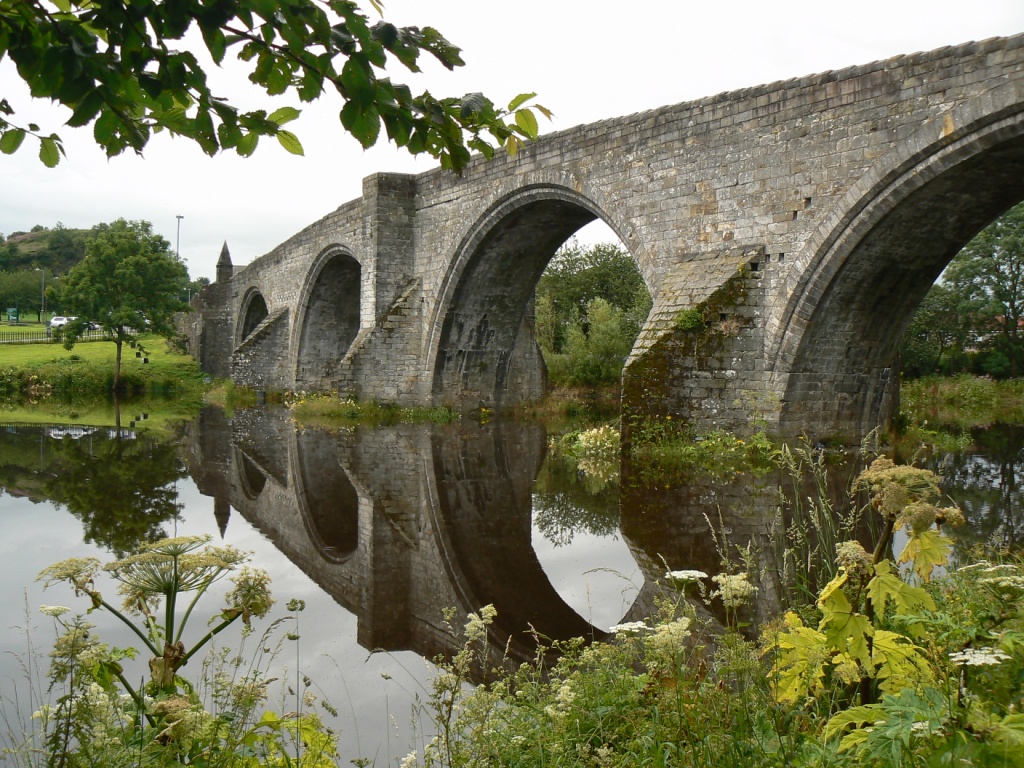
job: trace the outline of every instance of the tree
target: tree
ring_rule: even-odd
[[[1024,257],[1024,202],[1014,207],[983,230],[955,257],[943,275],[943,280],[958,296],[962,313],[971,316],[983,345],[1005,357],[1010,377],[1024,375]]]
[[[966,357],[964,351],[972,336],[970,316],[962,314],[957,295],[950,287],[941,283],[936,283],[925,296],[901,342],[900,355],[903,373],[911,377],[923,376],[942,371],[955,372],[959,365]]]
[[[922,303],[904,339],[900,352],[910,375],[930,373],[938,368],[944,372],[955,372],[962,367],[959,361],[970,362],[975,371],[999,377],[1024,375],[1024,202],[1008,211],[983,230],[955,256]]]
[[[63,278],[61,290],[61,300],[66,312],[79,318],[58,331],[70,349],[89,323],[97,323],[117,346],[114,382],[115,392],[121,387],[120,370],[123,344],[137,338],[140,331],[168,336],[173,331],[172,318],[175,313],[190,310],[180,298],[188,281],[187,269],[174,253],[168,241],[153,232],[150,222],[119,219],[112,223],[97,225],[87,243],[85,258]]]
[[[537,118],[526,104],[534,94],[521,94],[503,109],[479,92],[459,98],[436,98],[427,91],[414,96],[408,86],[391,81],[385,68],[396,60],[412,73],[420,71],[420,54],[428,54],[450,70],[463,64],[459,50],[433,28],[399,27],[383,20],[372,23],[353,0],[180,0],[173,2],[105,0],[0,0],[0,59],[8,54],[34,97],[56,101],[72,110],[68,126],[93,125],[94,138],[110,157],[130,149],[141,153],[154,132],[164,131],[193,140],[209,155],[228,148],[249,157],[262,136],[274,136],[290,153],[303,153],[297,136],[282,127],[300,115],[295,107],[244,111],[211,90],[199,59],[187,46],[198,31],[214,64],[221,66],[229,50],[250,69],[249,80],[271,97],[289,93],[308,103],[333,89],[341,101],[341,125],[366,148],[377,142],[382,124],[390,140],[414,154],[425,153],[439,159],[443,167],[460,170],[475,149],[490,157],[497,145],[514,152],[523,140],[537,137]],[[59,136],[32,124],[16,125],[14,109],[8,101],[0,98],[0,152],[17,152],[27,134],[38,138],[40,160],[52,168],[65,152]],[[368,0],[378,14],[382,9],[378,0]],[[533,108],[550,117],[549,111],[536,104]]]
[[[608,243],[584,247],[571,240],[558,251],[539,280],[536,293],[535,318],[535,334],[544,356],[550,380],[556,384],[596,385],[618,381],[623,364],[651,307],[651,300],[639,271],[629,254],[616,244]]]

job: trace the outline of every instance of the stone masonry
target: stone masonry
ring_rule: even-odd
[[[414,176],[381,173],[365,179],[362,198],[345,204],[245,267],[223,270],[226,279],[200,295],[188,334],[205,370],[258,388],[334,389],[361,397],[406,404],[500,407],[535,396],[543,384],[543,369],[527,331],[536,281],[559,245],[584,224],[601,217],[616,233],[639,266],[655,304],[623,374],[624,411],[632,418],[667,415],[705,426],[741,428],[754,412],[780,433],[856,439],[889,416],[898,377],[896,354],[900,337],[925,292],[948,261],[977,231],[1024,197],[1024,35],[972,43],[729,93],[545,135],[514,156],[474,160],[460,177],[439,169]]]

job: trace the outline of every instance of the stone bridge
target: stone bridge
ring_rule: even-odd
[[[730,93],[547,134],[513,157],[474,160],[460,177],[438,169],[418,175],[379,174],[365,178],[362,198],[345,204],[244,268],[233,270],[225,246],[216,283],[199,296],[189,330],[190,344],[206,371],[258,388],[335,389],[360,397],[405,404],[502,407],[538,396],[545,385],[543,364],[530,332],[532,299],[537,280],[557,248],[580,227],[600,217],[615,232],[637,263],[655,303],[623,372],[624,413],[679,418],[704,426],[741,427],[754,411],[778,432],[857,438],[889,417],[894,401],[898,342],[925,292],[958,250],[995,217],[1024,198],[1024,35],[952,47]]]

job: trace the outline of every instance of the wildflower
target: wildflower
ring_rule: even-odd
[[[264,570],[245,567],[233,579],[236,587],[226,596],[227,602],[242,612],[242,620],[248,626],[253,615],[260,619],[267,614],[275,601],[272,597],[269,589],[270,577]]]
[[[836,549],[836,561],[839,566],[845,569],[847,574],[852,578],[858,580],[870,575],[872,558],[858,541],[847,541],[838,545]]]
[[[675,582],[684,582],[682,583],[696,582],[708,578],[708,574],[702,571],[696,570],[679,570],[671,571],[666,572],[665,577]]]
[[[1000,650],[989,647],[981,648],[967,648],[959,652],[949,653],[949,659],[955,664],[962,666],[994,666],[1011,658],[1011,656]]]
[[[748,582],[747,574],[743,573],[737,574],[722,574],[713,577],[714,581],[719,584],[719,589],[711,595],[720,597],[726,608],[738,608],[754,596],[758,589]]]
[[[465,626],[465,633],[467,642],[470,643],[482,640],[486,637],[487,630],[497,613],[493,605],[489,604],[482,607],[479,613],[470,613],[467,618],[467,622]]]
[[[641,621],[634,621],[615,625],[611,627],[609,631],[614,634],[636,634],[648,629],[647,625]]]
[[[39,607],[40,612],[46,615],[56,618],[70,611],[70,608],[62,606],[57,606],[43,605]]]
[[[77,593],[85,590],[92,581],[99,564],[98,559],[90,557],[88,558],[70,558],[51,565],[40,572],[37,581],[44,581],[44,586],[48,587],[55,583],[63,581],[71,583],[75,588]]]
[[[673,654],[682,646],[689,636],[690,618],[682,617],[674,621],[657,626],[654,630],[652,635],[648,636],[646,640],[647,645],[653,650]]]
[[[576,697],[576,693],[572,688],[571,681],[564,681],[556,693],[556,700],[559,709],[564,711],[572,704]]]
[[[414,750],[408,754],[404,757],[400,763],[400,768],[414,768],[417,763],[417,759],[418,755],[416,750]]]

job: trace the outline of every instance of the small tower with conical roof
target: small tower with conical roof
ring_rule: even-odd
[[[216,283],[229,282],[233,275],[233,266],[226,241],[225,240],[216,267]]]

